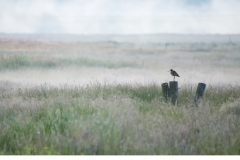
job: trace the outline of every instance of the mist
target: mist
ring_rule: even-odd
[[[240,1],[236,0],[160,0],[151,0],[147,1],[143,0],[122,0],[120,1],[110,0],[40,0],[42,1],[35,0],[0,0],[0,33],[45,33],[50,34],[54,33],[67,34],[143,34],[166,33],[197,34],[235,34],[240,33],[240,14],[239,10],[240,6]]]
[[[93,81],[115,83],[137,83],[146,84],[152,82],[163,83],[173,79],[168,71],[175,68],[181,76],[178,80],[181,84],[202,82],[212,84],[235,84],[239,79],[239,74],[234,74],[239,69],[240,17],[240,1],[236,0],[132,0],[123,0],[119,1],[111,0],[12,0],[6,1],[0,0],[0,51],[1,55],[0,76],[2,81],[8,81],[18,84],[39,84],[48,83],[53,85],[66,84],[86,84]]]

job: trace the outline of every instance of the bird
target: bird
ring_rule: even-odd
[[[177,72],[172,69],[170,69],[170,71],[168,72],[170,72],[173,77],[174,75],[174,82],[175,80],[175,76],[180,77]]]

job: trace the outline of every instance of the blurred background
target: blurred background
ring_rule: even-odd
[[[203,82],[210,84],[237,84],[240,77],[239,69],[240,65],[240,1],[236,0],[120,0],[53,0],[0,0],[0,53],[1,57],[0,72],[0,80],[23,84],[36,84],[49,83],[55,85],[67,83],[72,84],[84,84],[94,81],[114,83],[147,83],[151,82],[162,83],[174,79],[168,71],[172,68],[178,72],[181,77],[176,79],[182,84]]]

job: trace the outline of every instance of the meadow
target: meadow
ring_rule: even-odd
[[[0,129],[0,155],[7,155],[236,155],[240,154],[240,90],[238,69],[240,65],[240,45],[225,43],[135,43],[119,42],[71,43],[28,41],[9,39],[1,39],[0,44]],[[167,71],[171,68],[176,69],[181,77],[177,79],[179,83],[179,97],[176,106],[165,100],[162,94],[161,83],[171,81],[172,77]],[[198,82],[205,82],[207,87],[197,108],[194,103],[194,96]]]

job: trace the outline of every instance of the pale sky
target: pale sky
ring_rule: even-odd
[[[0,33],[59,33],[82,34],[141,34],[164,33],[202,34],[240,34],[240,0],[0,0]]]

